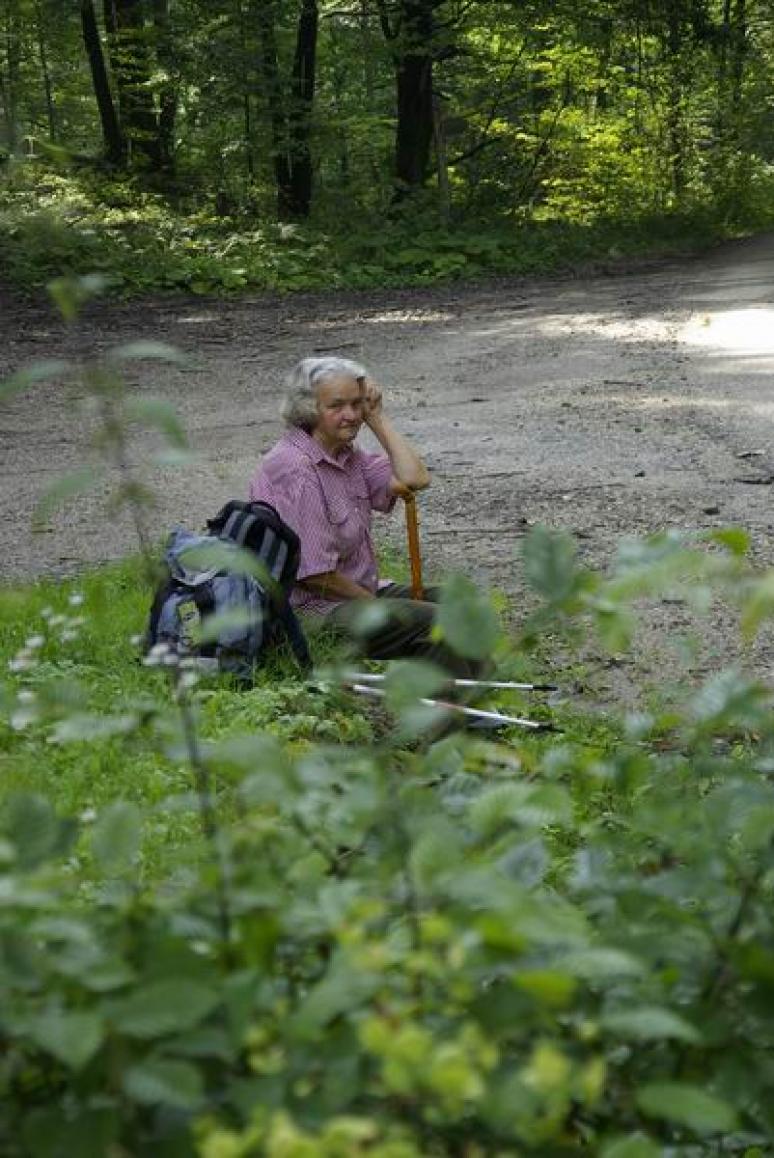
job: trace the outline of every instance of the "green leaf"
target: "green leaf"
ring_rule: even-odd
[[[108,1103],[101,1108],[83,1109],[73,1112],[73,1108],[56,1101],[53,1105],[34,1109],[25,1116],[22,1129],[25,1151],[32,1158],[103,1158],[113,1152],[120,1129],[120,1115],[105,1096],[103,1102]]]
[[[47,285],[48,292],[65,321],[73,321],[77,316],[81,308],[90,298],[100,295],[110,284],[110,278],[101,274],[91,274],[80,277],[63,277],[55,279]]]
[[[558,532],[544,526],[535,526],[523,541],[522,552],[526,582],[536,591],[551,603],[559,603],[567,599],[576,589],[576,548],[570,536],[563,532]]]
[[[774,571],[768,571],[748,588],[743,601],[741,622],[743,635],[746,640],[751,640],[763,622],[774,616]]]
[[[70,363],[62,359],[52,359],[38,362],[17,372],[8,379],[0,384],[0,401],[6,401],[16,394],[25,390],[28,386],[55,378],[60,378],[68,374],[71,368]]]
[[[124,344],[111,350],[110,356],[118,360],[152,359],[184,364],[187,360],[183,353],[171,345],[159,341],[142,339],[133,342]]]
[[[654,1006],[645,1006],[625,1009],[606,1014],[601,1019],[601,1026],[622,1037],[643,1040],[674,1039],[694,1044],[700,1040],[700,1034],[692,1025],[668,1009]]]
[[[660,1158],[663,1149],[639,1132],[628,1136],[616,1139],[605,1145],[600,1154],[600,1158]]]
[[[485,792],[474,801],[469,812],[469,820],[474,830],[485,837],[491,836],[508,823],[539,827],[549,824],[569,824],[572,819],[572,804],[566,791],[557,785],[535,785],[526,783],[500,785]]]
[[[716,543],[728,549],[735,556],[742,558],[749,552],[751,542],[749,533],[738,527],[713,529],[703,536],[707,541]]]
[[[562,968],[574,976],[590,981],[606,980],[611,978],[642,975],[645,970],[643,963],[629,953],[610,948],[587,948],[573,951],[562,957]]]
[[[129,1068],[123,1076],[123,1088],[129,1098],[144,1105],[163,1105],[182,1110],[194,1110],[201,1104],[203,1093],[203,1082],[199,1070],[189,1062],[151,1057],[141,1063]]]
[[[63,852],[75,832],[71,822],[59,820],[48,800],[36,794],[17,794],[10,797],[5,809],[4,826],[9,840],[16,850],[19,866],[26,869],[33,868]]]
[[[640,1088],[637,1093],[637,1104],[642,1111],[652,1117],[669,1121],[689,1128],[698,1133],[727,1132],[736,1129],[738,1124],[736,1111],[730,1104],[698,1087],[686,1083],[672,1082],[654,1082]]]
[[[131,865],[138,853],[142,837],[142,818],[139,809],[134,805],[125,801],[116,801],[110,805],[100,814],[92,833],[92,853],[102,869],[108,872],[122,869]]]
[[[95,1012],[73,1012],[53,1009],[39,1015],[27,1028],[28,1035],[43,1049],[72,1069],[79,1070],[95,1055],[104,1038],[104,1026],[101,1018]]]
[[[484,659],[491,655],[499,637],[500,629],[496,613],[488,597],[482,593],[470,579],[462,575],[455,575],[444,583],[435,621],[445,643],[460,656],[472,659]]]
[[[105,716],[94,713],[78,712],[56,723],[53,728],[49,737],[49,742],[56,744],[107,739],[117,736],[127,735],[136,730],[139,724],[138,716],[132,714]]]
[[[152,982],[139,987],[127,997],[112,1004],[108,1010],[110,1018],[117,1030],[129,1036],[146,1039],[158,1038],[190,1029],[203,1020],[218,1005],[219,997],[215,990],[198,982],[183,977]]]
[[[170,446],[182,449],[187,448],[187,436],[173,406],[162,399],[137,397],[127,399],[125,406],[127,417],[150,426],[162,432],[166,438]]]
[[[54,512],[69,500],[82,494],[94,486],[99,480],[99,473],[88,467],[83,467],[59,478],[52,486],[47,489],[37,503],[33,513],[33,527],[38,528],[46,523]]]

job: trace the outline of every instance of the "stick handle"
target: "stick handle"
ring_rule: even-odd
[[[409,556],[411,573],[411,587],[412,597],[419,600],[423,599],[424,595],[418,528],[416,498],[412,490],[404,495]]]

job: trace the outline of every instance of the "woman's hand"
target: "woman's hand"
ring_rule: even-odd
[[[380,420],[383,416],[383,403],[381,387],[374,381],[370,379],[366,379],[364,383],[364,390],[362,399],[363,413],[363,419],[366,424],[370,426],[372,422]]]

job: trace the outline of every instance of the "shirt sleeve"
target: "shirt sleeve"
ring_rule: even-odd
[[[397,497],[390,492],[389,485],[393,477],[392,467],[389,458],[383,454],[372,454],[364,453],[361,459],[364,477],[368,488],[369,499],[372,509],[385,513],[390,512],[393,508]]]

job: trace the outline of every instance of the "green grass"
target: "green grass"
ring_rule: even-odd
[[[197,852],[199,827],[190,769],[182,751],[177,708],[165,673],[142,664],[138,642],[145,625],[150,599],[141,561],[134,558],[63,581],[45,581],[0,591],[0,656],[5,674],[3,719],[0,723],[0,799],[28,790],[48,797],[61,815],[81,817],[86,825],[108,803],[118,798],[136,803],[149,813],[142,862],[151,874]],[[202,683],[197,691],[195,709],[203,745],[259,734],[277,738],[293,754],[302,754],[313,745],[332,745],[341,750],[390,741],[385,713],[334,687],[312,688],[300,680],[289,657],[278,656],[259,672],[253,689],[240,691],[221,678]],[[603,750],[617,738],[616,725],[562,706],[562,721],[576,739],[586,737],[594,750]],[[515,692],[501,692],[486,702],[507,712],[547,719],[554,713],[534,699]],[[500,743],[517,754],[527,768],[536,765],[552,738],[528,737],[511,730]],[[498,657],[500,673],[507,678],[531,678],[530,660],[504,641]],[[224,821],[232,817],[236,802],[228,763],[216,772],[218,806]],[[336,658],[335,647],[323,631],[312,638],[316,662],[324,664]],[[404,578],[398,557],[384,560],[385,572],[396,580]]]

